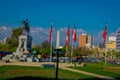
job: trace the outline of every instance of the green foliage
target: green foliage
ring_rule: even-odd
[[[73,54],[75,56],[83,55],[84,56],[90,55],[90,50],[88,48],[82,47],[78,48],[80,47],[78,47],[74,49]]]
[[[62,53],[63,51],[65,54],[66,50],[66,46],[65,45],[62,49]]]
[[[77,56],[81,55],[80,48],[78,46],[75,50],[74,48],[73,55],[73,56]]]
[[[12,52],[16,51],[16,49],[18,46],[18,38],[22,31],[22,29],[21,28],[17,28],[12,30],[11,38],[8,39],[6,44],[0,44],[0,50],[3,51],[7,51]]]
[[[97,48],[93,49],[91,49],[84,47],[74,47],[74,49],[72,55],[73,57],[81,55],[86,56],[96,54],[100,53],[99,52]],[[62,50],[65,54],[66,50],[66,46],[65,45],[62,49]],[[69,53],[71,53],[72,49],[70,45],[68,48]]]
[[[51,46],[47,40],[44,41],[40,44],[42,45],[35,45],[32,47],[34,52],[35,49],[37,51],[36,55],[37,54],[45,55],[43,54],[48,55],[50,55],[50,52]],[[52,48],[53,50],[55,49],[53,48]]]
[[[13,46],[12,48],[10,44],[4,44],[4,45],[0,43],[0,51],[4,51],[11,52],[16,51],[17,47]]]
[[[40,53],[40,45],[36,45],[32,47],[33,52],[32,52],[34,55],[41,54]],[[34,52],[35,50],[36,52],[36,54]]]
[[[18,38],[21,33],[22,33],[22,29],[20,28],[16,28],[18,29],[13,29],[12,32],[11,37],[8,41],[9,46],[11,50],[9,51],[13,51],[11,52],[15,51],[18,45]]]
[[[120,52],[115,52],[115,55],[119,57],[120,57]]]
[[[40,54],[40,50],[36,48],[33,48],[33,52],[31,52],[35,55],[36,55]]]
[[[66,56],[66,47],[65,45],[62,49],[62,54],[59,55],[61,56]],[[70,55],[71,51],[71,47],[73,46],[68,46],[68,55]]]
[[[2,49],[3,44],[1,42],[0,45],[0,49]]]
[[[22,33],[22,29],[20,28],[16,28],[18,29],[13,29],[12,32],[11,37],[8,41],[8,45],[9,43],[11,47],[19,46],[18,45],[18,38],[21,33]]]
[[[22,28],[15,28],[17,29],[13,29],[12,32],[11,39],[16,40],[18,40],[19,35],[22,33]]]
[[[46,40],[42,42],[41,47],[42,48],[50,48],[50,45],[48,41]]]
[[[120,52],[114,52],[113,54],[118,58],[120,59]]]
[[[49,55],[50,53],[50,48],[51,46],[47,40],[43,42],[42,43],[40,49],[40,53]]]
[[[94,53],[95,52],[91,50],[90,53],[90,55],[93,55]]]
[[[41,48],[40,51],[42,54],[46,54],[49,55],[50,53],[50,48]]]

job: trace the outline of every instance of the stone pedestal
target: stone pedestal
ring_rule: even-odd
[[[31,50],[32,41],[32,37],[28,35],[23,35],[23,34],[19,36],[19,44],[16,52],[22,52],[22,53],[26,51],[27,51],[31,52],[32,48]]]

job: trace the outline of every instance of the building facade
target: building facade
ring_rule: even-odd
[[[81,47],[85,47],[86,45],[86,40],[87,36],[86,38],[87,35],[86,34],[82,34],[80,35],[79,46]]]
[[[90,35],[85,34],[81,34],[80,36],[79,43],[79,47],[86,47],[90,48],[92,45],[92,36]]]
[[[114,41],[110,42],[110,40],[107,44],[107,49],[111,50],[115,50],[116,48],[116,42]]]
[[[92,36],[91,35],[87,35],[87,40],[86,47],[90,48],[92,45]]]
[[[116,36],[110,36],[108,37],[107,48],[109,50],[116,50]]]
[[[116,45],[118,51],[120,48],[120,28],[117,32],[116,39]]]

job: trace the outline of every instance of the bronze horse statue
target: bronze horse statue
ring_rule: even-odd
[[[24,26],[23,27],[23,31],[27,31],[25,32],[29,33],[29,29],[28,20],[25,20],[22,22]]]

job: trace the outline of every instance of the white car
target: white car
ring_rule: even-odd
[[[117,64],[120,64],[120,62],[117,62]]]

